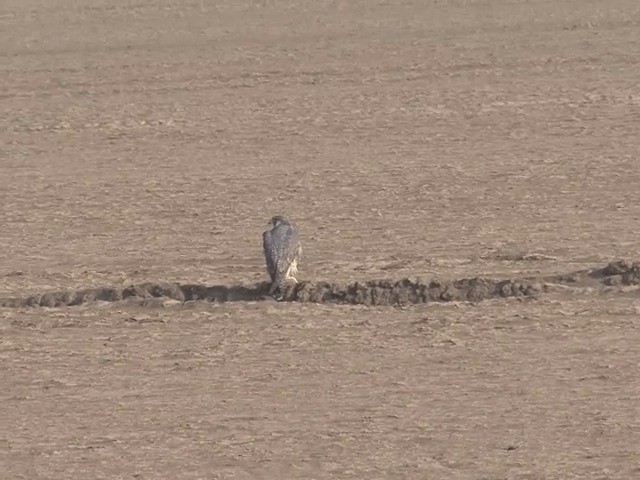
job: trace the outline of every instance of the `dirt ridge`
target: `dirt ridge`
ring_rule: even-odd
[[[396,306],[434,302],[466,301],[477,302],[494,298],[523,297],[535,297],[548,290],[551,285],[563,285],[577,287],[614,287],[640,284],[640,262],[618,261],[611,262],[604,267],[547,277],[531,277],[508,279],[497,279],[478,277],[446,281],[436,279],[424,280],[377,280],[341,285],[335,283],[306,281],[290,286],[284,294],[284,301],[362,305],[387,305]],[[240,301],[260,301],[268,298],[269,283],[263,282],[248,286],[238,285],[234,286],[172,283],[168,282],[146,282],[121,288],[113,287],[102,287],[69,291],[52,292],[19,298],[0,299],[0,306],[9,308],[73,306],[97,302],[137,301],[142,304],[153,304],[155,299],[171,299],[179,302],[196,301],[206,301],[218,303]]]

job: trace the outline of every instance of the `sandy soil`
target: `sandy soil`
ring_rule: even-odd
[[[259,238],[271,214],[286,213],[296,221],[305,250],[300,279],[311,282],[364,282],[384,278],[541,278],[600,267],[617,258],[637,259],[640,212],[640,12],[636,0],[279,1],[7,0],[0,5],[0,213],[0,298],[26,298],[46,293],[156,282],[207,285],[255,284],[266,279]],[[261,301],[164,303],[92,302],[51,308],[4,304],[0,309],[0,479],[235,478],[640,479],[640,297],[636,285],[573,288],[566,283],[541,295],[403,306],[374,306]]]

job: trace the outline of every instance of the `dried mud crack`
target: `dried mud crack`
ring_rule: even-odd
[[[578,271],[560,275],[544,277],[529,277],[518,279],[498,279],[479,277],[447,281],[433,279],[424,281],[404,279],[399,281],[379,280],[360,282],[344,285],[325,282],[306,281],[290,286],[284,294],[284,301],[362,305],[396,306],[434,302],[464,301],[475,302],[497,298],[520,297],[535,297],[558,285],[570,288],[613,288],[640,284],[640,262],[629,262],[622,260],[609,263],[603,268]],[[70,291],[52,292],[20,298],[10,298],[0,299],[0,307],[52,307],[81,305],[98,301],[107,302],[127,301],[147,305],[160,304],[169,299],[180,302],[197,301],[222,302],[247,301],[258,301],[268,299],[269,284],[264,282],[249,286],[236,286],[166,283],[141,283],[122,288],[104,287]]]

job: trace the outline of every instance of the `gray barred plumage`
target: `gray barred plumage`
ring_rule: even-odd
[[[301,257],[302,249],[295,230],[288,218],[279,215],[273,217],[269,223],[272,228],[263,233],[263,248],[266,262],[266,266],[272,283],[269,294],[274,295],[277,291],[282,295],[285,284],[289,282],[298,283],[294,276],[297,272],[298,263]]]

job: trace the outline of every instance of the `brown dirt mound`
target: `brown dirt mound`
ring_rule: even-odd
[[[305,302],[354,304],[371,305],[402,305],[432,302],[463,301],[469,301],[476,302],[492,298],[507,297],[534,296],[542,291],[542,285],[536,282],[507,280],[496,280],[479,277],[470,279],[464,279],[448,282],[433,280],[428,282],[414,281],[406,279],[394,282],[390,281],[371,281],[363,283],[358,282],[342,287],[324,282],[307,282],[299,284],[286,295],[287,300]]]
[[[506,279],[500,280],[480,277],[449,281],[431,280],[425,281],[404,279],[399,281],[381,280],[354,283],[345,286],[326,282],[304,282],[291,286],[284,294],[284,301],[345,304],[378,305],[404,305],[434,302],[465,301],[475,302],[495,298],[520,297],[532,297],[544,292],[549,283],[578,286],[593,286],[640,285],[640,262],[630,262],[618,260],[598,269],[586,270],[545,278]],[[144,305],[154,303],[152,299],[172,299],[180,302],[193,301],[227,302],[240,301],[256,301],[269,298],[267,294],[269,285],[263,282],[252,286],[236,286],[165,283],[143,283],[122,288],[104,287],[74,291],[54,292],[20,298],[0,299],[0,307],[52,307],[80,305],[97,301],[114,302],[126,300],[139,302]]]

